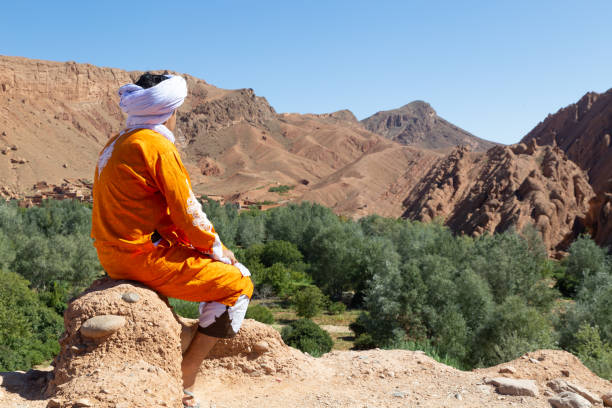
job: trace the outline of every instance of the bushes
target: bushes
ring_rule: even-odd
[[[333,345],[333,341],[328,333],[322,329],[315,323],[307,319],[301,319],[291,323],[283,328],[281,335],[284,342],[289,345],[309,354],[313,356],[318,357],[330,351]]]
[[[292,299],[292,302],[298,316],[308,318],[314,317],[319,314],[325,303],[326,299],[325,297],[319,288],[315,286],[308,286],[295,293]]]
[[[266,307],[262,305],[249,306],[249,307],[246,313],[246,318],[253,319],[266,324],[274,324],[274,318],[272,312]]]
[[[173,298],[169,298],[169,302],[171,307],[173,308],[174,312],[183,317],[190,318],[194,319],[199,317],[199,302],[192,302]]]
[[[62,319],[54,310],[44,305],[33,291],[28,288],[28,282],[16,273],[0,271],[0,371],[28,370],[32,365],[41,363],[52,358],[59,350],[58,338],[63,329]]]

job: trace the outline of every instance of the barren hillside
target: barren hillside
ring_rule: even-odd
[[[179,114],[178,144],[198,192],[249,202],[299,200],[304,199],[315,200],[345,214],[379,213],[396,216],[401,213],[401,199],[392,197],[409,172],[415,178],[438,154],[402,146],[364,129],[349,110],[322,115],[277,114],[264,98],[255,95],[251,89],[225,90],[217,88],[199,79],[186,75],[190,94]],[[0,103],[2,107],[0,119],[0,194],[5,197],[22,197],[35,191],[34,184],[42,181],[56,185],[90,179],[97,156],[108,137],[122,129],[124,116],[118,107],[116,91],[120,85],[134,81],[141,73],[82,64],[41,61],[15,57],[0,57]],[[268,192],[269,187],[279,185],[296,186],[286,195]],[[392,198],[382,202],[381,197]]]
[[[443,119],[436,112],[428,103],[421,101],[414,101],[397,109],[386,111],[381,111],[361,121],[365,128],[371,131],[403,144],[430,149],[439,149],[446,150],[461,145],[469,146],[474,151],[484,151],[494,146],[495,143],[481,139]]]

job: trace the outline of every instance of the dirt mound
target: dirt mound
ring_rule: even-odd
[[[97,280],[84,294],[70,304],[64,315],[65,332],[60,339],[61,350],[54,362],[54,377],[47,387],[47,395],[53,397],[60,407],[69,407],[77,401],[85,399],[93,406],[113,408],[117,406],[134,407],[148,407],[157,406],[180,407],[182,394],[180,332],[180,327],[171,310],[162,298],[150,289],[123,281],[113,281],[109,279]],[[102,317],[108,321],[95,322]]]
[[[539,147],[533,140],[529,145],[497,146],[484,153],[471,153],[465,148],[457,148],[428,173],[405,200],[406,210],[404,217],[426,221],[439,217],[444,217],[448,226],[459,234],[478,235],[487,232],[502,232],[513,226],[520,230],[528,224],[533,224],[540,232],[550,252],[564,251],[577,235],[585,230],[585,219],[589,210],[589,201],[595,196],[584,171],[566,157],[560,149],[549,146]]]
[[[239,378],[248,377],[272,376],[277,375],[288,376],[299,375],[300,370],[309,364],[308,356],[295,349],[288,346],[283,342],[279,332],[269,326],[251,319],[245,319],[242,327],[236,337],[218,342],[202,365],[200,372],[203,381],[222,378],[235,380]]]
[[[430,149],[447,149],[462,145],[470,146],[473,151],[484,151],[494,146],[495,143],[481,139],[439,117],[436,112],[428,103],[421,101],[414,101],[397,109],[379,112],[361,121],[365,128],[375,133],[380,134],[389,139],[408,145],[412,145]]]

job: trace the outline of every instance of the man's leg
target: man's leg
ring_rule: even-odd
[[[190,345],[184,355],[182,363],[183,385],[185,390],[192,392],[199,367],[220,338],[230,338],[236,335],[240,328],[248,307],[249,301],[249,297],[245,295],[241,295],[233,306],[227,306],[217,302],[201,302],[199,308],[200,312],[198,330]],[[183,401],[189,403],[192,397],[186,396]]]
[[[196,376],[200,366],[218,340],[218,338],[212,337],[199,332],[197,332],[190,345],[183,357],[182,365],[183,385],[185,390],[193,391]]]

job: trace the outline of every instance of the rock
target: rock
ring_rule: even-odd
[[[69,304],[64,315],[65,332],[61,337],[59,354],[54,361],[54,377],[49,383],[44,394],[49,398],[58,398],[66,401],[61,408],[71,408],[79,406],[102,408],[115,408],[119,402],[125,407],[148,407],[159,406],[158,401],[160,397],[171,407],[179,407],[182,396],[180,326],[165,300],[153,291],[133,282],[119,281],[104,278],[94,282],[88,289]],[[120,297],[127,292],[137,293],[141,297],[137,307],[130,308],[129,314],[121,316],[127,307]],[[84,344],[88,345],[86,353],[75,353],[70,349],[74,346],[79,347]],[[105,335],[109,331],[115,334],[100,338],[89,338],[84,334]],[[163,394],[145,393],[144,389],[155,390],[164,390]],[[152,366],[161,368],[152,372],[147,371]],[[155,327],[147,325],[151,321],[155,321]]]
[[[258,341],[253,347],[253,349],[256,353],[261,354],[262,354],[268,351],[269,349],[269,344],[265,341]]]
[[[126,324],[126,320],[123,316],[111,315],[99,315],[91,318],[84,322],[80,330],[82,335],[88,338],[99,338],[108,336],[114,333]]]
[[[395,391],[391,394],[393,397],[400,398],[405,398],[408,394],[408,392],[402,391]]]
[[[477,385],[477,389],[482,393],[486,395],[488,395],[491,393],[491,389],[490,387],[486,385],[480,384],[481,385]]]
[[[514,374],[516,373],[516,369],[514,367],[510,366],[505,366],[500,368],[499,373],[505,373]]]
[[[577,394],[568,391],[562,393],[555,397],[548,399],[549,402],[553,408],[588,408],[592,406],[590,402],[584,398]]]
[[[612,392],[610,392],[602,396],[602,398],[604,406],[611,407],[612,407]]]
[[[569,377],[570,375],[570,371],[568,370],[561,370],[562,375],[566,377]]]
[[[594,404],[601,404],[602,400],[598,396],[579,386],[566,381],[562,379],[555,379],[547,383],[547,386],[557,393],[568,392],[572,392],[577,394],[588,400],[590,402]]]
[[[463,398],[461,394],[460,393],[456,393],[454,396],[457,400],[461,401]]]
[[[529,361],[534,364],[538,364],[541,363],[537,360],[533,358],[529,358]]]
[[[514,379],[502,377],[497,377],[499,378],[485,379],[485,383],[492,384],[496,387],[498,393],[505,395],[524,396],[538,396],[539,392],[536,384],[534,380]]]
[[[48,402],[46,407],[49,408],[62,408],[63,406],[63,402],[61,399],[55,398],[51,398]]]
[[[85,398],[82,398],[77,400],[73,403],[73,407],[84,408],[92,407],[94,406],[89,400]]]
[[[139,301],[140,297],[139,295],[133,292],[127,292],[122,295],[122,299],[128,303],[135,303]]]

